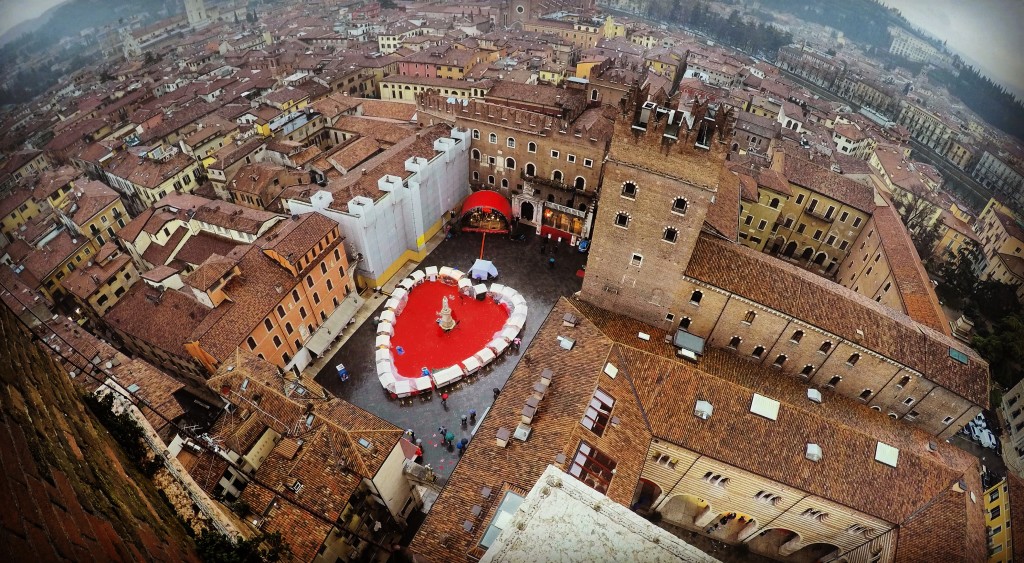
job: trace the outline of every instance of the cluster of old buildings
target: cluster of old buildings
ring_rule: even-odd
[[[297,561],[357,560],[396,542],[415,511],[434,505],[409,549],[431,561],[534,558],[511,538],[529,528],[508,526],[521,503],[539,515],[546,507],[539,480],[577,479],[595,493],[563,488],[577,502],[595,494],[615,504],[614,521],[636,531],[631,512],[783,561],[976,561],[1012,551],[1009,517],[1018,478],[984,482],[978,460],[946,442],[989,405],[988,367],[947,320],[921,259],[953,263],[974,252],[982,275],[1024,288],[1021,167],[977,119],[933,111],[865,66],[800,44],[781,48],[776,66],[639,20],[601,15],[591,5],[554,2],[405,3],[393,10],[372,2],[317,2],[270,8],[185,0],[183,14],[106,38],[126,60],[75,74],[43,97],[6,113],[2,145],[8,153],[0,171],[0,278],[5,303],[52,345],[75,349],[102,379],[138,398],[140,409],[199,488],[229,503],[244,501],[246,527],[283,533]],[[484,189],[506,197],[519,224],[543,237],[591,246],[582,290],[557,303],[478,428],[475,440],[443,491],[414,460],[416,446],[393,424],[331,396],[307,374],[363,305],[362,292],[382,286],[407,263],[425,258],[428,240],[448,226],[467,196]],[[926,145],[998,193],[977,217],[945,190],[938,169],[912,159],[910,140]],[[787,72],[837,93],[866,112],[825,101],[785,77]],[[1003,400],[1018,457],[1024,452],[1015,394]],[[911,237],[937,226],[940,235],[928,254],[920,257]],[[898,55],[930,57],[921,46],[899,35]],[[642,1],[606,4],[606,8],[642,14]],[[91,392],[97,385],[69,363],[67,371]],[[700,561],[702,556],[672,544],[675,555]]]

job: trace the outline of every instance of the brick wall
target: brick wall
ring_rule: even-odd
[[[0,376],[4,384],[0,388],[0,492],[5,500],[0,511],[0,535],[7,556],[16,561],[94,560],[198,561],[191,541],[165,502],[158,497],[155,488],[124,461],[119,447],[86,409],[67,375],[31,342],[29,336],[6,307],[0,308]]]

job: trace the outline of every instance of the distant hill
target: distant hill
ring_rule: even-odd
[[[62,4],[58,4],[37,17],[17,24],[0,35],[0,46],[1,46],[21,36],[38,30],[50,20]]]

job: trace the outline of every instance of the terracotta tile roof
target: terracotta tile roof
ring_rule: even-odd
[[[1024,521],[1024,481],[1012,472],[1008,471],[1006,475],[1009,496],[1010,522],[1020,522]],[[1017,526],[1012,526],[1011,542],[1012,546],[1022,546],[1020,547],[1015,547],[1014,552],[1019,554],[1024,548],[1024,530]]]
[[[70,166],[62,166],[56,169],[45,170],[41,173],[32,190],[32,195],[38,202],[48,198],[58,190],[79,179],[84,179],[84,174],[79,170]]]
[[[821,277],[743,246],[700,236],[684,275],[744,297],[823,329],[917,370],[936,383],[983,407],[988,405],[988,365],[972,349],[944,335],[915,322],[909,317],[880,304],[869,298]],[[952,347],[968,355],[969,363],[965,366],[948,355]],[[792,294],[802,295],[802,299],[789,299]]]
[[[206,231],[200,231],[187,239],[175,256],[175,259],[193,265],[199,265],[213,255],[227,256],[239,244],[237,241],[212,234]]]
[[[332,527],[328,522],[336,521],[363,477],[372,478],[403,435],[402,430],[355,406],[332,397],[312,380],[297,380],[279,376],[276,366],[247,353],[240,352],[234,355],[230,372],[226,364],[209,380],[208,385],[238,407],[234,416],[221,418],[210,432],[222,445],[244,455],[269,427],[283,437],[257,471],[257,477],[272,489],[251,485],[241,495],[253,508],[253,513],[263,515],[262,530],[280,531],[291,545],[293,556],[300,561],[312,560]],[[297,500],[320,516],[316,518],[290,503],[289,499]],[[363,438],[373,447],[366,448],[358,443]],[[303,485],[297,492],[293,487],[298,480]]]
[[[185,277],[185,281],[191,286],[202,291],[206,291],[210,289],[236,266],[236,262],[223,256],[217,254],[213,254],[204,261],[193,271]]]
[[[794,154],[786,153],[784,161],[783,173],[789,182],[817,192],[865,212],[872,213],[875,207],[874,189],[819,166]]]
[[[756,180],[748,174],[736,172],[739,179],[740,192],[742,200],[755,203],[758,202],[758,193]]]
[[[140,275],[143,279],[159,283],[165,280],[171,276],[179,273],[179,270],[170,266],[164,265],[154,267],[154,268]]]
[[[330,233],[333,229],[338,228],[338,223],[322,214],[313,212],[302,215],[295,219],[288,220],[277,226],[275,230],[261,237],[256,244],[266,250],[272,250],[291,262],[296,263]]]
[[[792,197],[793,193],[790,184],[783,174],[769,168],[761,168],[756,172],[755,177],[759,186],[763,186],[781,194]]]
[[[324,171],[330,170],[333,166],[332,162],[338,164],[347,171],[351,171],[355,167],[383,150],[381,144],[375,139],[367,137],[361,137],[335,150],[332,154],[325,155],[314,164]]]
[[[183,226],[176,229],[163,245],[152,242],[143,253],[142,257],[145,261],[154,266],[166,265],[170,262],[172,255],[182,241],[189,233],[189,229]]]
[[[739,220],[741,178],[721,165],[719,170],[718,188],[713,202],[709,207],[705,219],[705,223],[713,228],[723,236],[731,240],[737,240]]]
[[[363,99],[360,104],[363,116],[388,119],[397,121],[406,122],[412,121],[417,111],[416,103],[404,103],[400,102],[368,99]]]
[[[131,258],[128,254],[123,254],[102,264],[96,263],[88,267],[80,267],[61,281],[61,285],[72,294],[83,300],[88,299],[102,284],[106,283],[116,275],[130,262]]]
[[[907,315],[916,321],[948,336],[952,336],[949,322],[942,309],[929,277],[917,252],[910,236],[895,210],[890,204],[877,206],[872,217],[894,281]]]
[[[405,169],[405,161],[414,156],[432,159],[436,154],[433,144],[436,139],[448,136],[451,131],[449,126],[439,124],[419,131],[413,136],[407,135],[396,144],[383,152],[362,163],[359,169],[365,169],[367,173],[353,173],[337,178],[332,179],[326,189],[332,193],[334,200],[331,205],[332,209],[347,210],[348,202],[360,195],[375,200],[383,194],[378,187],[378,180],[385,175],[397,176],[404,179],[412,174]],[[316,190],[293,190],[288,190],[282,195],[282,199],[295,198],[307,200]]]
[[[77,225],[83,226],[99,213],[106,209],[120,198],[119,194],[105,185],[95,180],[77,181],[75,187],[75,194],[70,200],[78,207],[71,215],[71,219]]]
[[[1021,241],[1024,241],[1024,226],[1013,217],[994,208],[993,212],[1000,223],[1009,235]]]
[[[151,207],[146,209],[130,221],[122,228],[117,233],[118,238],[130,242],[134,242],[138,236],[145,228],[152,219],[157,210]]]
[[[42,281],[65,261],[80,251],[84,246],[88,246],[90,242],[87,238],[75,235],[77,239],[63,229],[59,234],[42,247],[32,250],[21,262],[25,269],[37,279]]]
[[[824,403],[816,404],[806,400],[806,387],[791,378],[779,377],[760,365],[721,350],[710,349],[697,366],[674,358],[675,349],[664,341],[665,332],[577,300],[562,300],[557,303],[501,392],[414,541],[411,549],[433,561],[450,561],[453,555],[475,548],[485,525],[468,534],[460,526],[474,504],[486,504],[479,492],[484,485],[496,491],[509,486],[528,487],[559,452],[571,458],[581,437],[618,462],[607,496],[628,507],[651,437],[666,440],[702,454],[900,525],[915,522],[938,502],[952,501],[929,525],[913,528],[911,539],[940,550],[944,545],[933,530],[960,527],[964,532],[977,533],[981,507],[967,500],[968,495],[948,491],[959,478],[967,481],[967,489],[981,495],[977,458],[943,442],[930,451],[931,436],[827,391]],[[526,445],[513,438],[504,450],[493,442],[498,426],[515,429],[522,406],[541,370],[549,367],[555,371],[551,389],[542,401]],[[617,399],[612,414],[617,420],[600,439],[578,424],[596,386]],[[780,401],[779,417],[774,422],[748,412],[753,391]],[[901,449],[898,465],[894,469],[873,460],[877,440]],[[714,405],[714,415],[706,421],[692,415],[693,400],[706,399]],[[820,443],[826,456],[816,464],[804,458],[805,443]],[[575,348],[568,352],[557,346],[557,335],[575,338]],[[563,314],[572,313],[581,320],[575,329],[562,326]],[[602,371],[606,362],[618,367],[617,378],[608,378]],[[973,553],[973,546],[960,542],[960,552]],[[639,330],[652,335],[647,341],[636,338]]]
[[[581,437],[616,459],[618,463],[609,493],[620,503],[629,504],[650,437],[631,411],[629,430],[609,426],[605,437],[600,439],[578,424],[600,380],[601,387],[623,404],[636,403],[628,389],[619,387],[626,379],[611,380],[599,375],[613,344],[585,319],[576,328],[564,328],[561,321],[563,314],[576,311],[563,300],[556,304],[534,338],[534,344],[519,363],[491,408],[411,545],[413,551],[431,561],[452,561],[454,555],[465,553],[477,546],[486,526],[479,526],[472,532],[465,532],[462,522],[471,518],[470,510],[475,505],[489,505],[479,494],[483,487],[491,488],[493,500],[506,483],[528,490],[559,453],[572,458]],[[499,427],[514,431],[520,420],[522,409],[543,369],[552,369],[555,375],[535,417],[531,435],[525,443],[510,438],[508,448],[499,448],[494,440]],[[575,346],[569,351],[560,349],[557,340],[559,334],[575,339]]]
[[[403,139],[408,138],[415,130],[413,126],[354,116],[346,116],[339,117],[333,128],[340,130],[358,134],[364,137],[368,137],[390,145],[396,144]]]
[[[185,410],[174,395],[184,389],[184,384],[148,363],[139,359],[131,359],[115,367],[111,370],[119,384],[127,390],[136,398],[145,402],[148,407],[138,403],[143,414],[158,433],[170,424],[165,418],[175,421],[184,416]],[[132,392],[132,386],[138,387]]]
[[[128,290],[117,303],[104,316],[104,321],[115,330],[119,330],[169,354],[192,361],[192,357],[185,351],[184,346],[195,327],[199,325],[210,312],[207,308],[185,293],[173,290],[161,291],[151,288],[146,283],[138,283]]]
[[[342,114],[346,112],[351,111],[366,101],[360,98],[350,97],[335,93],[315,101],[311,104],[316,111],[325,117],[330,121]]]
[[[1003,253],[997,253],[998,259],[1003,263],[1005,268],[1019,277],[1024,278],[1024,259],[1019,256]]]
[[[218,200],[208,200],[202,198],[207,202],[196,209],[193,217],[195,220],[256,236],[267,223],[283,216],[267,211],[249,208]]]

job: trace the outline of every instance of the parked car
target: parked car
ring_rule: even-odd
[[[983,430],[981,434],[979,441],[983,447],[993,449],[995,449],[996,444],[996,440],[993,434],[987,430]]]

